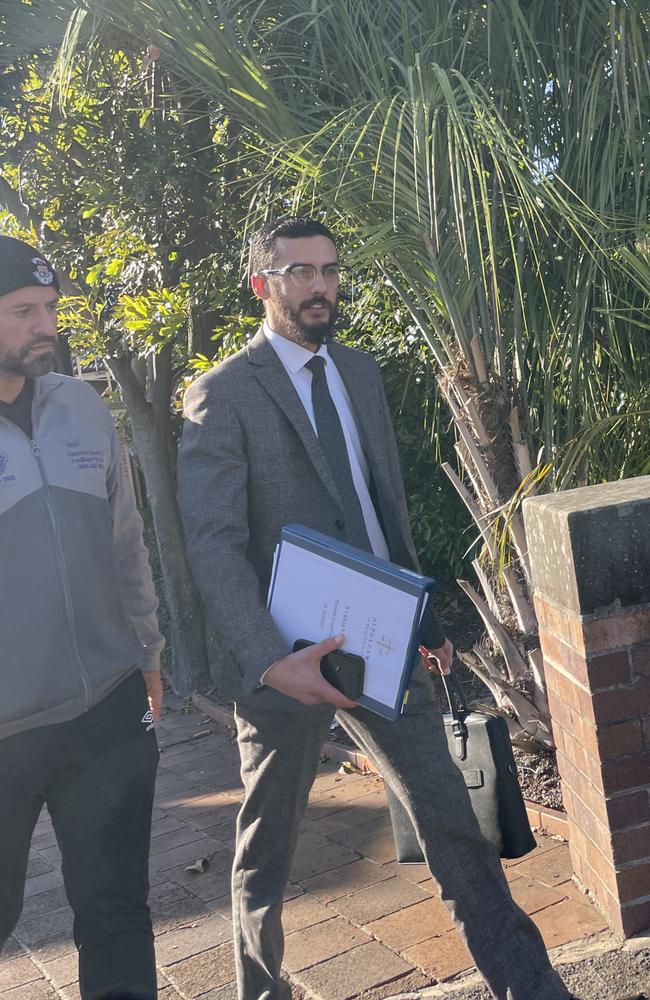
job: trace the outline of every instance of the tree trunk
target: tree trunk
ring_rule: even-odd
[[[130,359],[122,357],[110,359],[110,367],[120,386],[131,421],[135,447],[144,474],[161,564],[164,590],[170,617],[173,655],[172,684],[176,693],[185,696],[207,684],[208,674],[204,634],[203,613],[186,559],[180,517],[176,501],[176,482],[170,459],[168,422],[165,418],[157,419],[157,407],[146,402],[143,390],[131,367]],[[163,396],[163,386],[159,385],[159,395]]]

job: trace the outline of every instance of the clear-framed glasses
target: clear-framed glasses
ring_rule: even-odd
[[[271,276],[281,276],[288,275],[296,287],[305,288],[312,286],[316,279],[317,273],[321,274],[327,284],[335,285],[339,284],[346,269],[340,263],[333,263],[325,265],[317,269],[314,265],[297,263],[288,265],[282,268],[260,270],[259,274]]]

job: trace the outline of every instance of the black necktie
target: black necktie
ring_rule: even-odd
[[[305,365],[312,372],[311,396],[319,441],[328,463],[340,496],[344,515],[346,540],[351,544],[368,551],[372,551],[358,495],[354,483],[345,439],[338,413],[329,391],[324,366],[325,362],[323,356],[315,356]]]

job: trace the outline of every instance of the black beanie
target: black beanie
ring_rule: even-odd
[[[0,236],[0,297],[28,286],[53,287],[58,293],[59,285],[56,273],[49,263],[33,248],[21,241],[7,236]]]

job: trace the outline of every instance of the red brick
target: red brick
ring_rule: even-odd
[[[616,797],[606,801],[607,812],[609,817],[610,827],[613,831],[624,829],[645,823],[650,822],[650,798],[647,791],[643,790]]]
[[[637,648],[632,651],[632,668],[635,674],[644,677],[650,677],[650,645],[645,645]]]
[[[579,654],[559,638],[541,629],[540,634],[540,643],[544,659],[545,665],[558,667],[560,676],[566,676],[587,687],[589,683],[587,668],[584,657]]]
[[[618,865],[635,861],[650,860],[650,824],[614,833],[612,837],[614,862]]]
[[[624,906],[621,912],[622,929],[625,937],[629,938],[637,934],[650,928],[650,902],[642,902],[644,903],[633,904],[629,906]]]
[[[650,895],[650,863],[643,863],[618,872],[617,877],[619,892],[619,897],[622,903],[630,901],[637,900],[641,897],[646,897]]]
[[[584,653],[584,643],[582,621],[582,616],[559,607],[542,598],[538,594],[533,601],[540,628],[559,639],[578,653]]]
[[[603,781],[605,793],[609,794],[643,786],[650,786],[650,751],[602,763]]]
[[[620,609],[614,614],[604,617],[593,616],[583,618],[583,626],[584,648],[587,653],[605,652],[624,647],[634,646],[650,642],[650,608],[646,605],[625,609]]]
[[[622,687],[614,690],[601,692],[593,694],[593,709],[595,718],[598,725],[610,722],[618,722],[650,715],[650,681],[644,680],[626,688]]]
[[[575,811],[572,818],[572,827],[578,825],[582,831],[597,848],[606,856],[611,853],[611,835],[607,826],[596,817],[592,811],[577,798],[576,803]],[[574,837],[573,829],[569,836]]]
[[[599,745],[602,759],[607,760],[631,754],[640,754],[644,748],[642,727],[640,721],[635,720],[630,722],[618,723],[599,727],[597,731]]]
[[[630,658],[627,651],[619,651],[591,657],[587,660],[587,671],[590,687],[594,690],[612,687],[618,685],[630,685],[631,679]]]

